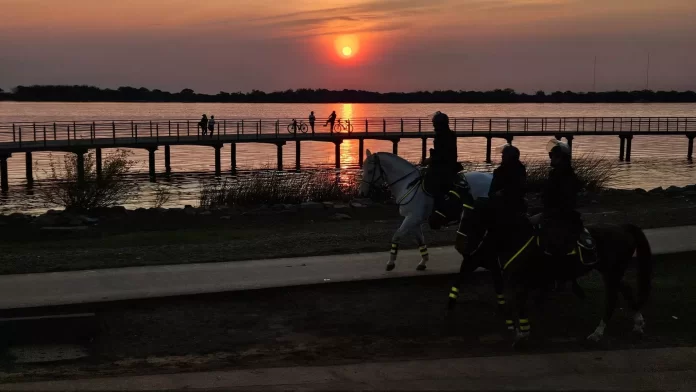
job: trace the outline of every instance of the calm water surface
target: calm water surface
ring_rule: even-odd
[[[0,122],[43,121],[199,119],[202,114],[213,115],[218,119],[229,118],[305,118],[314,110],[318,125],[334,110],[343,119],[371,117],[426,117],[439,109],[453,117],[573,117],[577,116],[638,117],[658,116],[663,117],[683,117],[696,116],[696,104],[214,104],[192,103],[30,103],[0,102]],[[650,187],[696,183],[696,172],[693,165],[686,160],[687,141],[684,136],[651,137],[640,136],[633,139],[632,163],[620,165],[617,177],[612,186],[620,188]],[[177,189],[168,205],[196,204],[202,181],[212,180],[214,167],[213,149],[199,146],[172,146],[171,152],[172,177],[166,181]],[[24,154],[16,154],[8,160],[11,190],[2,200],[2,211],[9,212],[19,211],[37,213],[46,209],[26,186]],[[276,146],[260,144],[240,144],[237,148],[238,169],[274,168],[276,164]],[[590,154],[614,159],[618,157],[619,142],[616,136],[583,137],[574,139],[574,151],[575,155]],[[333,168],[333,143],[306,142],[302,144],[302,168]],[[144,181],[147,170],[147,151],[135,149],[133,158],[140,162],[134,171],[135,176],[143,176],[141,197],[128,205],[150,207],[153,199],[152,186]],[[485,138],[460,138],[458,146],[460,160],[481,163],[485,160]],[[535,137],[518,137],[514,142],[526,159],[544,159],[546,139]],[[346,140],[341,146],[341,159],[342,171],[349,174],[358,168],[358,141]],[[399,146],[399,155],[414,161],[420,160],[421,149],[420,140],[402,140]],[[35,187],[41,187],[50,153],[34,153]],[[295,169],[294,143],[288,143],[284,148],[284,164],[287,169]],[[365,147],[375,151],[392,151],[391,142],[365,140]],[[223,148],[222,160],[223,168],[230,168],[229,148]],[[159,151],[156,158],[158,171],[164,169],[163,152]],[[62,157],[62,153],[52,153],[54,159]],[[481,164],[483,170],[492,169]]]

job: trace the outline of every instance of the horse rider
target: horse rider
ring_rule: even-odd
[[[465,224],[460,225],[460,231],[461,235],[468,237],[465,242],[461,242],[459,250],[464,254],[469,254],[478,247],[486,230],[493,229],[496,239],[506,238],[507,233],[512,233],[519,227],[527,222],[527,206],[525,198],[526,190],[526,167],[520,162],[520,150],[510,144],[506,144],[497,149],[502,155],[501,165],[493,171],[493,178],[489,189],[488,198],[479,198],[471,211],[467,215]]]
[[[449,117],[445,114],[438,111],[433,115],[432,120],[435,134],[434,141],[434,148],[430,149],[430,157],[423,161],[423,165],[428,165],[424,180],[424,188],[435,200],[434,204],[436,213],[441,208],[444,197],[453,183],[458,172],[462,170],[462,166],[457,162],[457,140],[456,135],[449,127]]]
[[[548,253],[557,254],[569,251],[582,232],[583,226],[580,214],[576,211],[577,205],[577,196],[581,189],[581,184],[571,164],[571,150],[567,144],[553,139],[547,145],[547,149],[551,162],[551,169],[542,191],[543,214],[541,219],[542,225],[542,233],[546,238]]]
[[[527,223],[527,206],[525,198],[526,190],[526,178],[527,180],[526,168],[520,160],[520,153],[519,149],[509,144],[505,144],[500,149],[502,156],[501,165],[493,171],[493,177],[489,191],[489,205],[493,226],[503,235],[516,228],[521,222]]]

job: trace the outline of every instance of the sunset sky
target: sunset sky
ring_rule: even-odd
[[[207,93],[298,88],[360,89],[386,91],[513,88],[519,91],[554,90],[592,90],[593,60],[597,55],[597,90],[642,89],[646,83],[646,60],[650,52],[650,89],[696,89],[696,0],[0,0],[0,87],[8,89],[17,85],[42,84],[88,84],[112,88],[128,85],[175,91],[188,88]]]

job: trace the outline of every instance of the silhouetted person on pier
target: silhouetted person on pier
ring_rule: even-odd
[[[335,121],[337,116],[336,115],[335,111],[332,111],[332,112],[328,119],[326,124],[324,125],[330,124],[330,131],[333,132],[334,126]]]
[[[313,111],[312,111],[309,116],[308,120],[313,134],[315,133],[315,116]]]
[[[210,132],[210,133],[211,138],[215,129],[215,121],[214,116],[211,115],[211,117],[208,123],[208,129]]]
[[[208,119],[205,113],[204,115],[203,113],[202,118],[198,124],[201,130],[203,135],[206,135],[207,133]]]

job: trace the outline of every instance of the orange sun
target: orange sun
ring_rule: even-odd
[[[359,53],[360,49],[360,45],[358,37],[355,35],[345,35],[336,37],[334,43],[336,51],[340,58],[346,59],[351,58],[355,56]]]

